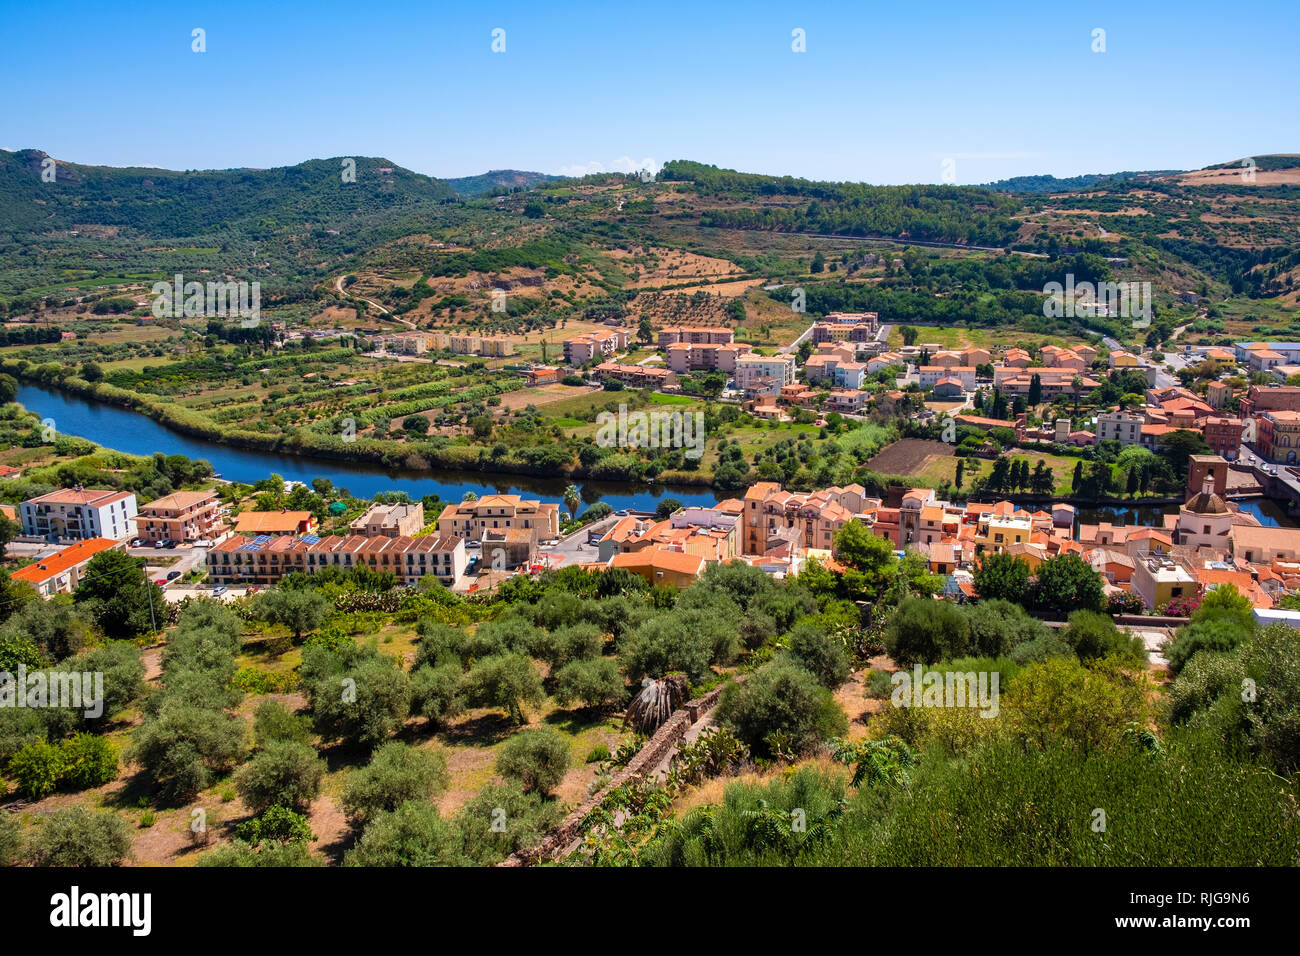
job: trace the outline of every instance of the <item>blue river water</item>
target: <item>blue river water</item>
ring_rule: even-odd
[[[17,401],[43,418],[53,419],[55,429],[127,453],[146,456],[158,451],[209,461],[222,478],[251,484],[276,472],[284,478],[310,483],[313,478],[324,477],[356,496],[367,498],[384,491],[404,491],[414,499],[436,493],[443,501],[461,501],[466,492],[528,495],[559,502],[567,480],[460,472],[388,472],[378,466],[241,449],[180,434],[135,411],[94,402],[24,383],[19,389]],[[583,501],[588,506],[603,500],[615,509],[653,511],[661,498],[672,497],[688,505],[711,505],[727,495],[702,487],[576,481]],[[1117,524],[1160,525],[1162,512],[1177,512],[1177,505],[1092,508],[1079,509],[1080,522],[1110,521]],[[1252,499],[1237,503],[1268,526],[1296,524],[1277,503],[1266,499]]]
[[[358,497],[368,498],[385,491],[404,491],[414,499],[433,493],[445,501],[462,501],[464,494],[519,494],[559,502],[569,481],[525,476],[455,472],[390,472],[371,464],[307,458],[237,448],[180,434],[133,410],[98,403],[24,383],[19,389],[17,399],[28,410],[51,420],[59,433],[81,437],[112,449],[144,457],[159,451],[208,461],[222,478],[251,484],[275,473],[286,479],[308,482],[321,476]],[[725,496],[703,487],[575,481],[585,505],[605,502],[614,508],[653,511],[661,498],[672,497],[688,505],[711,505]]]

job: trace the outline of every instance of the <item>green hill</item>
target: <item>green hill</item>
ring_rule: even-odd
[[[503,193],[518,189],[530,189],[540,184],[554,182],[564,177],[535,172],[515,170],[494,170],[478,175],[465,177],[449,178],[443,181],[459,195],[472,198]]]

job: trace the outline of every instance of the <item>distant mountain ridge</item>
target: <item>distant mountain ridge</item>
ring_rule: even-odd
[[[1047,174],[1015,177],[982,184],[983,188],[1006,193],[1048,193],[1067,192],[1112,184],[1143,177],[1151,178],[1175,175],[1186,170],[1155,170],[1151,171],[1128,171],[1106,174],[1089,174],[1060,178]]]
[[[84,224],[132,228],[154,237],[200,236],[221,229],[295,224],[333,226],[358,214],[412,212],[457,199],[457,194],[443,181],[409,171],[381,157],[357,157],[310,160],[293,166],[262,169],[179,171],[154,168],[89,166],[58,160],[53,167],[53,181],[48,181],[48,155],[38,149],[15,152],[0,151],[0,227],[16,230],[58,231]]]
[[[537,172],[507,169],[503,170],[492,170],[485,173],[472,176],[448,178],[443,181],[460,195],[471,198],[519,189],[530,189],[540,184],[556,181],[564,177]]]

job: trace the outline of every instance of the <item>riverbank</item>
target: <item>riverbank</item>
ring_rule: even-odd
[[[24,383],[19,389],[18,402],[44,419],[50,419],[58,432],[84,438],[106,448],[139,457],[161,452],[206,460],[226,480],[252,484],[273,474],[309,484],[314,477],[324,477],[356,496],[371,498],[383,492],[402,491],[416,499],[432,493],[445,501],[461,501],[466,494],[511,494],[560,501],[570,479],[554,475],[538,478],[483,472],[389,469],[354,460],[325,460],[299,455],[239,448],[182,435],[135,410],[102,403],[44,387]],[[688,505],[710,506],[728,495],[708,488],[665,483],[631,483],[581,479],[574,481],[586,506],[602,501],[619,510],[629,509],[653,512],[662,498],[674,498]]]

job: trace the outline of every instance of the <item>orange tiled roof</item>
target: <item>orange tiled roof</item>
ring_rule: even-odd
[[[13,579],[25,581],[35,585],[65,572],[73,567],[89,560],[99,553],[117,547],[119,542],[104,538],[91,538],[76,543],[48,557],[32,563],[12,573]]]

